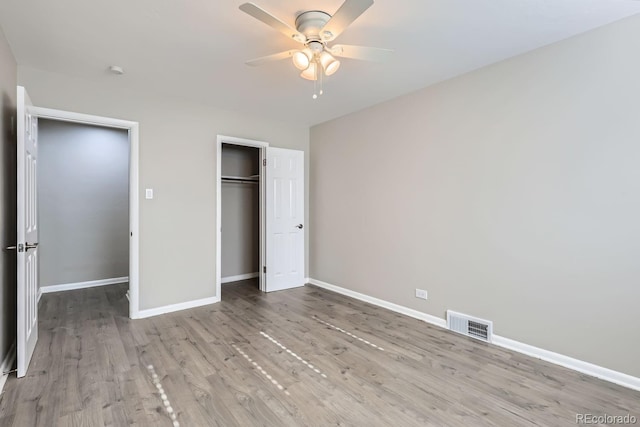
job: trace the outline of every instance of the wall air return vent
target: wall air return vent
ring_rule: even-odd
[[[492,322],[482,319],[477,318],[453,311],[447,309],[447,325],[448,329],[461,334],[487,342],[491,342],[492,338]]]

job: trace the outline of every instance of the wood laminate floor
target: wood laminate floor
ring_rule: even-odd
[[[576,413],[640,416],[640,393],[443,330],[426,323],[311,286],[268,294],[260,293],[252,280],[223,286],[222,303],[136,321],[127,319],[126,286],[118,285],[43,295],[40,307],[40,338],[26,378],[18,380],[12,374],[0,399],[0,426],[331,426],[551,426],[576,425]]]

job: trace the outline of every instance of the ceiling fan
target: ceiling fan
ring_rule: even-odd
[[[344,30],[373,4],[374,0],[346,0],[333,15],[317,10],[306,11],[297,15],[294,28],[253,3],[244,3],[239,8],[244,12],[275,29],[289,38],[303,45],[300,49],[293,49],[254,59],[246,62],[249,66],[261,65],[268,62],[291,58],[294,64],[301,72],[301,77],[315,82],[320,81],[320,87],[319,94],[322,95],[322,77],[334,74],[340,66],[340,61],[336,57],[375,61],[382,61],[388,58],[393,51],[388,49],[338,44],[330,45]],[[318,93],[314,92],[313,99],[317,98]]]

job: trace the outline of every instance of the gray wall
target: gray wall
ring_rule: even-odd
[[[221,186],[222,240],[221,251],[221,278],[259,272],[259,186],[255,184],[229,183],[223,182]],[[259,150],[254,148],[223,144],[221,169],[223,176],[251,176],[259,173]]]
[[[40,287],[128,276],[129,248],[129,143],[127,131],[52,120],[39,120],[39,127],[38,200],[40,235]]]
[[[216,222],[216,135],[220,134],[270,142],[271,146],[308,151],[309,128],[295,123],[278,122],[236,112],[218,109],[164,96],[159,93],[149,94],[130,87],[126,76],[116,77],[97,73],[96,79],[90,81],[20,66],[18,70],[18,81],[26,87],[35,105],[46,107],[137,121],[140,127],[140,309],[148,309],[215,296]],[[144,200],[144,188],[154,188],[154,200]],[[308,190],[304,206],[308,208]]]
[[[0,141],[2,145],[0,152],[0,176],[2,180],[0,187],[0,199],[2,203],[0,210],[0,244],[3,248],[16,243],[16,135],[11,123],[15,115],[16,101],[17,67],[16,62],[0,28]],[[2,251],[0,257],[0,330],[0,363],[4,360],[16,337],[16,251]]]
[[[493,320],[496,334],[640,377],[640,309],[640,82],[640,15],[616,23],[315,127],[311,131],[311,220],[310,275],[314,278],[443,318],[447,308]],[[414,298],[415,287],[429,290],[428,301]]]

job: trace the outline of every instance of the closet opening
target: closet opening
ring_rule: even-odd
[[[305,257],[304,204],[304,151],[271,147],[265,142],[218,135],[216,149],[216,300],[223,299],[222,282],[226,284],[252,280],[243,284],[247,292],[255,292],[257,286],[261,292],[272,292],[304,286]],[[233,200],[251,201],[251,205],[233,205]],[[237,187],[243,185],[251,188]]]
[[[263,190],[262,167],[264,154],[262,146],[240,141],[231,141],[227,139],[219,142],[219,165],[218,174],[219,206],[218,219],[220,223],[218,266],[219,297],[223,298],[238,294],[246,294],[262,290],[263,266],[262,233],[263,227],[262,214]]]

